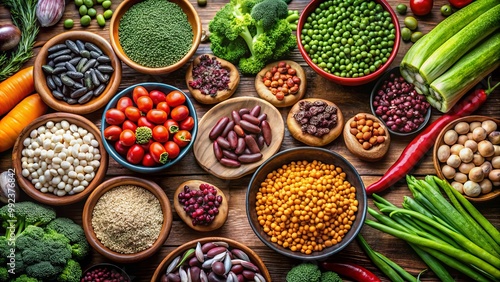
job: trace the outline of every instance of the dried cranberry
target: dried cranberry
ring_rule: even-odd
[[[190,87],[200,90],[202,94],[209,95],[215,97],[218,91],[229,90],[230,74],[228,70],[223,68],[218,60],[214,57],[210,57],[209,55],[205,54],[200,57],[200,63],[194,66],[192,72],[193,80],[188,82]]]

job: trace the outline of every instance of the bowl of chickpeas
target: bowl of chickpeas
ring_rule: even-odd
[[[267,160],[261,165],[253,175],[248,186],[246,196],[246,205],[247,217],[252,229],[256,235],[265,245],[284,256],[305,261],[321,260],[339,252],[352,242],[362,228],[367,209],[367,198],[363,182],[355,168],[343,157],[337,153],[324,148],[312,147],[297,147],[282,151]]]

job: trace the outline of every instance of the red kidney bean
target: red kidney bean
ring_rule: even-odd
[[[236,125],[239,125],[239,123],[241,119],[241,118],[238,112],[234,110],[231,113],[232,118]]]
[[[244,120],[249,122],[253,124],[258,126],[260,124],[260,120],[256,117],[250,114],[245,114],[240,117]]]
[[[246,145],[245,141],[243,137],[239,137],[238,140],[237,145],[234,151],[235,153],[239,155],[242,154],[246,147]]]
[[[241,166],[241,163],[239,161],[226,158],[224,158],[224,157],[220,159],[220,163],[225,166],[232,167],[236,168]]]
[[[272,131],[269,122],[266,120],[265,120],[261,122],[262,135],[267,146],[268,146],[271,144],[272,138]]]
[[[243,154],[238,157],[238,161],[239,161],[242,163],[252,163],[261,160],[263,155],[260,153],[256,153],[252,154]]]
[[[220,118],[213,128],[211,130],[209,134],[209,138],[212,140],[215,140],[222,132],[226,126],[229,122],[229,118],[224,116],[225,117]]]
[[[210,249],[217,247],[217,245],[212,242],[208,242],[204,244],[203,244],[201,249],[203,253],[207,253]]]
[[[246,279],[253,280],[255,276],[255,272],[248,270],[244,269],[246,270],[243,270],[242,274]]]
[[[210,272],[208,275],[208,281],[213,282],[226,282],[226,278],[222,278],[222,276],[218,276],[215,272]]]
[[[255,133],[257,134],[261,132],[261,128],[260,127],[245,120],[241,120],[240,122],[240,126],[246,131],[251,133]]]
[[[231,131],[233,128],[235,124],[234,121],[230,120],[225,127],[221,134],[221,136],[226,137],[228,135],[229,131]]]
[[[199,267],[193,266],[195,267],[191,267],[188,269],[191,279],[192,282],[200,282],[200,275],[201,269]]]
[[[223,246],[216,246],[218,247],[211,248],[206,254],[208,258],[212,258],[219,254],[224,252],[227,251],[227,248]]]
[[[238,142],[238,137],[235,131],[231,130],[231,132],[230,130],[227,136],[227,139],[230,145],[230,148],[234,150],[237,146]]]
[[[238,111],[238,112],[240,116],[240,117],[245,114],[249,114],[250,112],[251,111],[247,108],[243,108]]]
[[[223,149],[222,152],[224,157],[229,159],[238,160],[238,155],[234,153],[231,151]]]
[[[245,133],[241,126],[238,124],[236,124],[233,129],[239,137],[244,137],[245,135]]]
[[[244,269],[242,265],[240,264],[235,264],[237,265],[233,265],[231,269],[231,271],[235,273],[235,274],[239,274],[242,273],[242,272]]]
[[[267,120],[267,114],[265,113],[260,114],[258,117],[257,117],[260,122],[265,121],[263,120]]]
[[[261,106],[259,105],[254,106],[249,113],[255,117],[258,117],[260,113],[261,109]]]
[[[243,151],[243,154],[251,154],[251,152],[248,147],[244,149],[246,150]]]
[[[260,134],[257,138],[257,140],[256,140],[260,150],[262,150],[262,148],[263,148],[265,144],[264,137],[261,135]]]
[[[260,150],[256,141],[252,136],[248,135],[244,137],[246,144],[251,153],[259,153],[260,151]]]
[[[222,157],[223,156],[221,146],[220,148],[219,143],[215,142],[213,142],[213,149],[216,159],[220,161],[220,160]]]
[[[230,145],[229,141],[224,138],[225,137],[219,136],[216,140],[216,141],[219,145],[221,148],[226,149],[230,149]]]

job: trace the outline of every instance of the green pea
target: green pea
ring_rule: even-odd
[[[109,9],[105,11],[104,11],[103,15],[105,19],[110,19],[112,17],[113,11]]]
[[[79,14],[82,16],[84,16],[88,14],[88,9],[85,5],[81,5],[79,8]]]
[[[64,22],[64,28],[69,29],[70,29],[74,26],[74,22],[73,19],[66,19]]]
[[[74,1],[76,6],[78,7],[82,5],[83,5],[83,0],[76,0]]]
[[[87,12],[88,15],[92,18],[96,16],[97,12],[94,8],[89,8]]]
[[[418,26],[418,22],[416,18],[411,16],[409,16],[405,18],[404,21],[405,26],[411,30],[416,30]]]
[[[403,27],[401,30],[401,36],[404,42],[405,41],[409,41],[411,39],[411,35],[412,33],[410,29],[406,27]]]
[[[103,0],[97,0],[98,5],[99,4],[101,4],[105,1]]]
[[[80,22],[82,26],[89,26],[91,21],[91,20],[90,16],[86,15],[85,15],[81,17]]]
[[[103,2],[102,3],[102,7],[105,9],[107,9],[111,7],[112,2],[108,0],[107,0]]]
[[[452,9],[450,5],[446,4],[444,5],[440,8],[440,10],[442,15],[444,16],[448,16],[452,14]]]
[[[411,35],[411,42],[415,43],[417,41],[423,36],[423,33],[419,31],[415,32]]]
[[[88,7],[86,8],[90,8],[93,7],[94,3],[93,0],[83,0],[84,5]]]
[[[102,14],[98,14],[96,18],[97,20],[97,22],[100,27],[104,27],[106,23],[105,20],[104,16]]]

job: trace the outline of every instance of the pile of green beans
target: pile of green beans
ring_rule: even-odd
[[[372,1],[360,0],[327,0],[320,4],[306,19],[301,31],[301,42],[311,61],[326,72],[342,77],[361,77],[374,72],[387,61],[392,51],[396,37],[396,31],[389,12],[384,10],[383,6]]]

